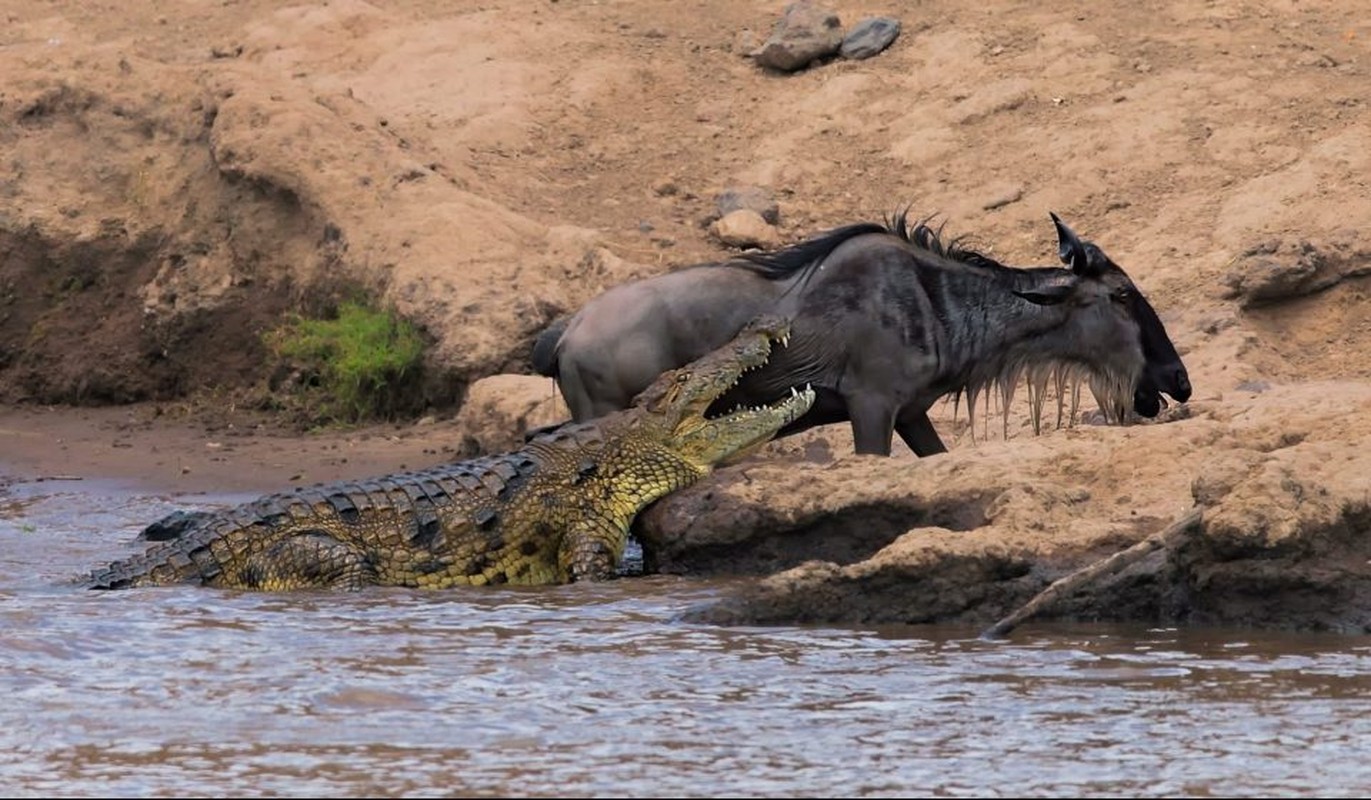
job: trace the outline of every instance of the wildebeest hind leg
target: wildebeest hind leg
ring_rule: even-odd
[[[611,390],[607,381],[603,380],[597,371],[585,368],[573,360],[564,360],[560,367],[559,387],[575,422],[582,422],[599,417],[630,405],[632,396],[620,390]]]
[[[901,413],[897,418],[894,429],[917,456],[924,457],[945,452],[947,449],[925,411],[914,411],[910,410]]]

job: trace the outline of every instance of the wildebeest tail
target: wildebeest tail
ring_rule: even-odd
[[[554,378],[558,377],[558,344],[569,322],[569,318],[561,318],[551,323],[535,340],[531,355],[531,365],[537,374]]]

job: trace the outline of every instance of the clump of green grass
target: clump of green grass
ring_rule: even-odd
[[[351,301],[341,303],[334,318],[312,319],[294,314],[279,328],[264,335],[264,342],[277,358],[294,366],[294,381],[305,395],[312,395],[312,415],[318,420],[348,423],[391,418],[416,406],[425,340],[413,324],[393,312],[378,310],[361,302]]]

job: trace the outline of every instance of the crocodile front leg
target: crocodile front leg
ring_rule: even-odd
[[[558,552],[558,560],[562,571],[574,581],[603,581],[617,577],[617,570],[626,546],[629,526],[615,524],[588,517],[572,525],[565,534]]]
[[[231,588],[283,591],[305,588],[326,588],[356,590],[379,583],[375,566],[365,553],[322,532],[312,531],[290,536],[259,552],[245,558],[240,569],[219,575],[212,581],[213,585]]]

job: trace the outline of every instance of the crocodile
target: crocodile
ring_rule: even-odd
[[[364,480],[322,484],[269,495],[223,511],[194,513],[141,553],[92,571],[76,580],[89,589],[111,589],[193,582],[214,587],[274,591],[314,588],[355,590],[375,585],[427,588],[498,584],[553,584],[614,578],[634,517],[650,503],[750,454],[811,408],[815,393],[806,387],[773,404],[706,416],[711,403],[735,385],[744,372],[766,364],[775,342],[785,346],[790,321],[765,315],[753,321],[730,343],[679,369],[664,373],[627,409],[546,432],[515,451]]]

